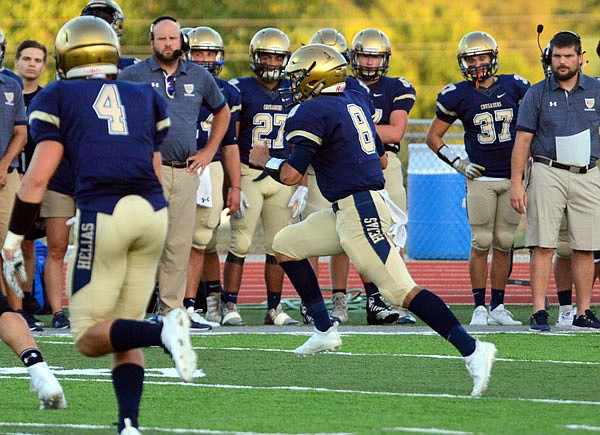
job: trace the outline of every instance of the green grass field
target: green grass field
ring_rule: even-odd
[[[291,351],[304,342],[311,331],[311,326],[290,327],[218,328],[212,332],[192,336],[199,356],[199,370],[193,383],[188,384],[178,381],[167,354],[157,348],[146,350],[147,370],[140,420],[144,434],[177,433],[181,434],[232,433],[325,434],[433,433],[452,434],[475,433],[527,433],[546,434],[600,431],[600,336],[595,333],[556,332],[542,335],[526,332],[526,326],[499,333],[496,328],[475,333],[479,338],[495,343],[498,348],[498,359],[485,397],[474,399],[469,396],[472,384],[462,361],[451,345],[420,326],[356,327],[363,322],[364,312],[351,312],[350,324],[342,327],[343,345],[341,351],[309,357],[297,357]],[[63,411],[39,411],[37,398],[30,391],[27,373],[16,357],[5,350],[0,356],[0,381],[3,397],[0,401],[0,434],[115,434],[116,406],[110,375],[110,358],[86,359],[77,353],[68,334],[37,336],[41,349],[63,385],[69,408]],[[264,311],[245,309],[241,312],[248,325],[260,325]],[[462,321],[467,320],[472,307],[453,307]],[[528,308],[512,307],[518,319],[526,320]]]

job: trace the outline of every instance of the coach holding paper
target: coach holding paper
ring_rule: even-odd
[[[572,274],[577,296],[577,314],[572,324],[576,327],[600,329],[600,323],[590,308],[591,292],[594,268],[592,251],[600,249],[600,173],[596,165],[600,150],[600,82],[583,74],[581,70],[583,59],[580,36],[570,31],[561,31],[552,37],[548,62],[553,74],[531,87],[522,101],[518,116],[516,140],[512,155],[511,174],[511,204],[518,212],[527,214],[526,246],[534,248],[531,263],[531,285],[533,297],[533,314],[530,320],[530,330],[549,331],[548,314],[544,308],[552,264],[552,258],[563,214],[568,216],[569,245],[573,249]],[[521,181],[529,153],[533,159],[529,184],[526,192]]]
[[[168,203],[169,220],[167,238],[158,270],[158,276],[161,305],[160,314],[165,315],[173,308],[182,307],[187,277],[187,268],[192,241],[196,206],[196,195],[199,179],[195,172],[210,163],[229,125],[230,110],[223,96],[210,73],[202,67],[181,58],[188,40],[173,17],[163,16],[154,20],[150,28],[150,36],[153,53],[150,58],[126,68],[118,76],[119,80],[125,80],[151,83],[154,89],[166,100],[172,124],[161,146],[163,187]],[[214,115],[211,132],[206,145],[202,150],[197,151],[196,136],[197,120],[202,103],[206,105]]]

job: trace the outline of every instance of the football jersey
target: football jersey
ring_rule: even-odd
[[[288,117],[285,127],[285,142],[294,146],[289,162],[298,172],[305,173],[309,163],[314,167],[317,183],[322,194],[331,203],[357,192],[384,189],[384,179],[376,139],[375,127],[370,115],[368,97],[363,93],[350,90],[337,95],[323,94],[317,98],[303,102],[293,108]]]
[[[118,66],[118,70],[121,71],[127,67],[137,63],[141,61],[140,60],[136,58],[124,57],[119,57]]]
[[[58,141],[64,146],[64,157],[69,163],[73,171],[75,183],[75,197],[78,209],[111,214],[115,205],[122,197],[133,194],[142,196],[150,202],[156,211],[167,205],[162,188],[153,170],[153,155],[162,141],[170,124],[166,104],[157,92],[148,84],[93,79],[83,80],[68,80],[52,82],[40,92],[30,105],[30,125],[32,137],[36,143],[46,140]]]
[[[384,76],[374,84],[368,85],[375,109],[375,124],[389,125],[391,113],[396,110],[404,110],[409,114],[416,100],[416,91],[413,85],[405,77],[393,78]]]
[[[21,77],[19,76],[8,68],[3,67],[1,68],[0,69],[0,74],[3,74],[17,81],[20,87],[23,88],[23,83]]]
[[[464,141],[467,154],[471,162],[476,163],[485,167],[484,176],[500,178],[510,178],[510,167],[512,150],[516,133],[516,126],[518,110],[520,102],[530,85],[526,79],[515,75],[498,75],[495,84],[487,89],[477,88],[471,81],[464,81],[447,85],[438,95],[437,100],[436,116],[442,121],[452,124],[456,119],[460,119],[464,128]]]
[[[241,93],[241,109],[239,117],[240,125],[238,137],[238,143],[240,151],[240,158],[242,163],[249,164],[249,152],[253,145],[262,145],[266,143],[270,150],[270,156],[284,158],[288,157],[288,150],[283,137],[283,128],[290,109],[284,105],[279,88],[290,88],[290,79],[283,79],[275,89],[271,90],[259,83],[255,77],[244,77],[242,78],[232,79],[229,83],[236,87]]]
[[[236,130],[236,123],[239,119],[241,104],[241,97],[239,91],[225,80],[215,76],[214,79],[225,98],[230,109],[231,115],[229,126],[222,141],[221,145],[229,145],[237,143]],[[202,149],[206,144],[209,136],[213,118],[214,116],[211,110],[204,104],[203,104],[200,110],[198,125],[197,141],[198,149]],[[212,161],[221,161],[221,148],[219,147]]]

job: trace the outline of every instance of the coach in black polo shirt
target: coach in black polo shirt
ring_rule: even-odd
[[[167,239],[158,271],[162,316],[175,307],[182,307],[187,277],[187,268],[193,233],[196,203],[195,198],[199,180],[196,171],[210,163],[228,127],[230,116],[230,111],[226,101],[211,75],[202,67],[181,58],[184,42],[180,27],[174,18],[164,16],[155,19],[150,28],[151,45],[154,51],[150,58],[126,68],[119,75],[120,80],[134,81],[151,83],[154,89],[167,100],[171,127],[161,146],[163,182],[164,193],[169,203],[169,222]],[[202,104],[210,108],[214,115],[210,136],[205,147],[198,151],[196,143],[196,131],[199,112]]]
[[[580,36],[570,31],[561,31],[551,39],[548,63],[553,74],[531,87],[521,103],[517,125],[517,134],[512,156],[511,179],[511,204],[520,213],[527,211],[526,246],[533,248],[531,271],[531,284],[533,296],[533,314],[530,320],[530,330],[549,331],[545,301],[552,265],[552,258],[563,214],[568,215],[569,244],[573,251],[572,264],[572,275],[577,297],[577,314],[573,321],[575,327],[600,329],[600,322],[590,309],[591,291],[594,273],[593,251],[600,249],[600,171],[595,165],[600,153],[600,82],[582,74],[581,69],[583,58]],[[524,191],[522,178],[528,155],[533,157],[529,187]]]

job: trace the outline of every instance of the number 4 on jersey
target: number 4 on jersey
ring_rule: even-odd
[[[108,131],[110,135],[128,135],[128,130],[125,109],[121,102],[117,86],[114,84],[104,84],[100,90],[93,104],[93,108],[99,119],[106,120],[108,125]]]

